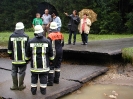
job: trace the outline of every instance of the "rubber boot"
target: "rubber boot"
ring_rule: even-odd
[[[53,78],[54,74],[53,73],[49,73],[48,76],[48,81],[47,86],[53,86],[53,84],[54,76]]]
[[[17,76],[12,76],[13,84],[13,86],[9,89],[14,90],[18,90],[18,80]]]
[[[46,93],[46,88],[44,88],[40,87],[40,90],[41,94],[45,95]]]
[[[24,81],[24,77],[25,75],[21,76],[19,76],[19,89],[20,91],[25,89],[26,88],[26,84],[25,86],[23,82]]]
[[[37,87],[31,87],[31,91],[32,95],[36,95]]]
[[[58,71],[59,72],[55,71],[54,83],[59,84],[59,82],[60,72]]]

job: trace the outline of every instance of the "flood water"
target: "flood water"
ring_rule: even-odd
[[[59,99],[133,99],[133,87],[129,86],[125,86],[109,85],[87,85],[89,86],[85,86],[79,90],[71,94],[65,96]]]

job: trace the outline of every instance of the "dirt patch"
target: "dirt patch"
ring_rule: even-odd
[[[113,65],[108,65],[109,69],[109,71],[105,73],[106,74],[99,76],[101,77],[98,77],[87,83],[87,85],[90,84],[111,84],[120,85],[124,85],[133,86],[133,65],[131,64],[127,64],[123,65],[119,64],[115,64]]]

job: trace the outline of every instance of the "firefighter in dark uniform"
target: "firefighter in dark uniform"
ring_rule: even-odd
[[[57,29],[58,27],[56,22],[51,22],[50,27],[51,32],[48,36],[48,40],[49,38],[52,43],[53,50],[55,59],[54,58],[53,67],[52,65],[49,73],[48,76],[48,86],[53,86],[53,82],[57,84],[59,84],[60,70],[62,58],[63,52],[62,48],[64,45],[64,39],[62,33],[60,33]]]
[[[29,41],[27,46],[26,53],[26,61],[31,60],[31,91],[33,95],[35,95],[37,90],[37,86],[38,78],[39,75],[40,83],[40,91],[44,96],[46,93],[47,81],[48,73],[50,69],[49,64],[52,64],[52,62],[54,59],[53,54],[52,45],[50,41],[51,40],[49,40],[43,36],[43,29],[41,25],[36,25],[34,29],[35,29],[34,36],[35,34],[35,37]]]
[[[24,80],[26,68],[25,53],[26,48],[28,40],[29,40],[29,38],[24,32],[24,24],[22,22],[18,22],[16,25],[16,27],[14,33],[10,35],[12,36],[9,37],[8,48],[8,53],[10,57],[10,58],[12,61],[12,74],[13,86],[9,89],[14,90],[22,90],[26,88],[26,87],[23,82]],[[18,71],[19,68],[19,81],[17,75]]]

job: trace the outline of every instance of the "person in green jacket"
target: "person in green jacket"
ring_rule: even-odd
[[[43,21],[41,17],[40,19],[40,13],[36,13],[36,18],[34,18],[32,23],[33,27],[33,28],[37,25],[41,25],[42,26],[43,25]]]

